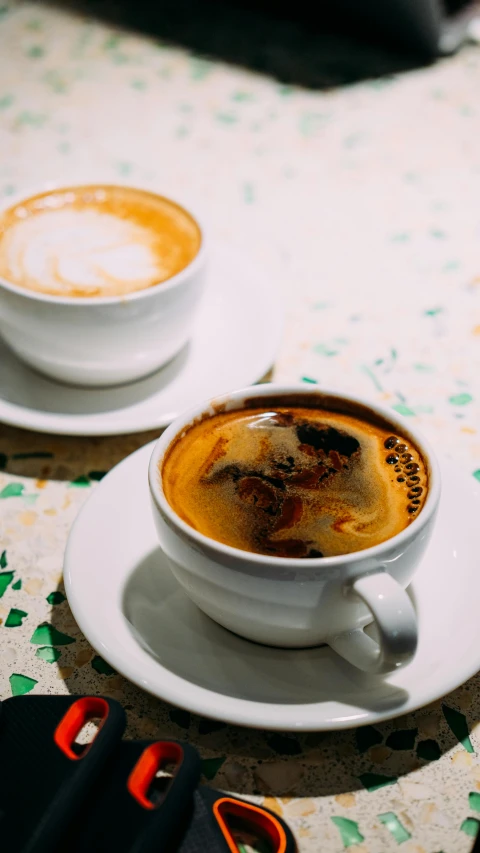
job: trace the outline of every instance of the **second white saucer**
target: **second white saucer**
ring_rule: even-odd
[[[198,314],[192,339],[187,347],[163,369],[140,381],[113,388],[79,388],[61,384],[41,376],[22,363],[0,339],[0,422],[44,432],[69,435],[97,435],[124,434],[167,426],[182,410],[200,401],[239,387],[250,385],[263,378],[273,364],[282,334],[284,307],[278,289],[261,268],[230,247],[213,245],[206,291]]]
[[[192,604],[173,577],[158,544],[151,511],[146,468],[154,445],[150,443],[122,462],[98,486],[78,516],[69,538],[65,561],[65,586],[75,620],[96,650],[120,673],[157,697],[206,716],[238,724],[286,731],[342,729],[383,720],[417,709],[456,688],[480,669],[480,651],[477,628],[480,581],[477,553],[480,486],[445,462],[442,467],[443,492],[436,529],[410,589],[419,619],[419,648],[412,664],[384,678],[369,676],[353,668],[327,647],[303,650],[274,649],[248,642],[217,625]]]

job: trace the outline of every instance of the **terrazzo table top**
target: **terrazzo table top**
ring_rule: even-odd
[[[467,475],[480,479],[480,50],[473,46],[428,68],[318,92],[283,86],[270,79],[77,16],[35,4],[0,5],[0,195],[2,199],[46,180],[126,179],[168,192],[187,192],[201,204],[215,240],[226,240],[263,261],[289,301],[289,318],[275,373],[277,380],[301,380],[358,392],[385,403],[420,424],[440,453],[447,453]],[[433,706],[389,723],[345,733],[292,736],[236,728],[201,719],[147,696],[111,670],[82,636],[69,611],[62,587],[62,554],[70,525],[105,471],[156,434],[96,439],[61,438],[0,426],[0,694],[100,692],[122,701],[127,709],[130,737],[170,736],[191,741],[202,753],[204,777],[216,786],[254,797],[285,817],[296,833],[301,853],[332,853],[348,847],[351,853],[386,853],[400,848],[407,853],[467,853],[480,823],[480,680],[478,676]]]

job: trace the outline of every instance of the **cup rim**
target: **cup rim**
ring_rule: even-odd
[[[0,275],[0,287],[15,294],[36,302],[61,305],[76,306],[110,305],[141,300],[161,290],[163,292],[171,291],[182,283],[184,279],[195,273],[204,266],[208,250],[208,243],[202,218],[188,205],[173,197],[139,183],[89,179],[71,183],[63,182],[46,182],[28,192],[20,192],[8,197],[0,206],[0,216],[14,206],[38,194],[62,190],[66,191],[88,186],[137,190],[141,192],[147,192],[181,208],[193,219],[199,228],[201,240],[197,254],[181,271],[163,281],[137,291],[120,295],[75,297],[43,293],[25,288],[12,282]]]
[[[234,558],[251,564],[284,568],[288,566],[297,569],[342,567],[378,557],[393,545],[401,547],[426,526],[436,511],[440,496],[440,471],[437,459],[429,442],[415,426],[411,427],[404,417],[384,406],[361,396],[327,388],[317,385],[267,383],[259,386],[251,386],[221,395],[187,410],[172,422],[156,442],[151,455],[148,475],[150,491],[155,504],[161,514],[169,520],[172,526],[180,531],[182,538],[191,540],[198,546],[222,557]],[[420,514],[411,521],[409,525],[398,533],[382,542],[368,548],[342,555],[312,558],[297,558],[273,556],[243,550],[217,541],[196,530],[181,519],[169,503],[164,493],[160,466],[170,446],[183,430],[202,415],[209,415],[212,408],[219,408],[230,402],[240,403],[251,397],[279,397],[293,394],[336,398],[365,407],[384,419],[394,427],[398,425],[402,434],[413,439],[427,461],[429,477],[427,498]],[[240,404],[237,410],[243,410]]]

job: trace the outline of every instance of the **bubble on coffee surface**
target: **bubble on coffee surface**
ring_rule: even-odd
[[[161,282],[180,271],[193,259],[200,246],[200,232],[197,225],[187,212],[172,202],[150,193],[126,187],[84,186],[43,193],[7,210],[0,218],[0,275],[8,281],[34,291],[61,296],[111,296],[135,292]]]
[[[405,476],[398,475],[387,458],[398,442],[407,447],[408,441],[390,435],[377,425],[353,416],[323,410],[293,408],[271,410],[250,410],[216,415],[192,426],[171,448],[161,471],[167,500],[186,522],[209,537],[241,549],[282,557],[309,558],[349,553],[378,544],[408,526],[420,510],[426,495],[427,475],[420,453],[410,445],[409,450],[423,477],[420,492],[411,493]]]

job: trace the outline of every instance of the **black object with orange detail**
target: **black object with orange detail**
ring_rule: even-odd
[[[51,853],[77,811],[81,809],[90,786],[120,742],[125,728],[125,714],[122,707],[114,700],[98,697],[52,696],[20,696],[7,699],[2,704],[0,720],[0,828],[2,848],[13,853]],[[76,738],[86,723],[94,719],[99,722],[95,738],[84,749],[76,742]]]
[[[204,786],[200,786],[195,793],[192,818],[176,853],[239,853],[240,845],[249,844],[256,850],[258,844],[269,853],[296,853],[297,849],[294,837],[286,823],[271,811],[238,798],[227,795]]]
[[[172,741],[123,741],[117,748],[108,765],[92,787],[83,811],[71,824],[61,849],[73,853],[91,853],[96,850],[115,853],[148,853],[155,851],[166,853],[177,849],[179,840],[191,817],[194,793],[199,782],[201,765],[198,753],[190,746]]]
[[[296,853],[295,841],[287,825],[269,810],[199,785],[201,764],[198,752],[188,745],[172,741],[138,742],[121,740],[125,725],[124,711],[116,701],[99,697],[20,696],[0,703],[0,829],[3,845],[10,853],[134,853],[237,853],[246,848],[273,853]],[[92,739],[83,746],[78,736],[87,723],[95,719],[98,726]]]
[[[286,825],[270,811],[202,786],[198,787],[201,766],[198,752],[188,745],[170,741],[146,742],[124,741],[118,747],[112,759],[92,789],[81,817],[73,821],[61,849],[73,853],[90,853],[97,850],[110,853],[239,853],[237,838],[254,837],[271,853],[295,853],[296,847],[292,834]]]

